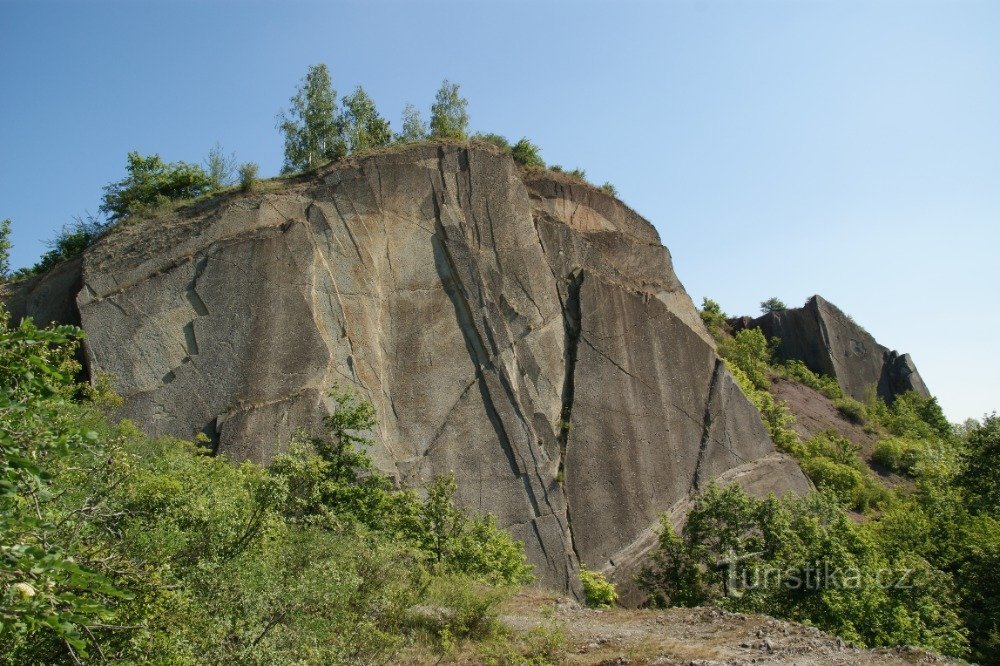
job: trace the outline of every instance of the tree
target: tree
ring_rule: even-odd
[[[718,337],[727,331],[727,314],[723,312],[719,303],[704,296],[700,313],[701,318],[712,335]]]
[[[282,111],[278,117],[278,127],[284,135],[285,140],[283,173],[309,170],[324,162],[342,157],[348,152],[341,125],[337,116],[337,95],[332,86],[329,72],[325,64],[310,66],[296,94],[290,98],[290,108],[288,112]]]
[[[785,304],[781,300],[776,297],[772,297],[760,303],[761,312],[765,314],[773,312],[780,312],[787,309]]]
[[[166,163],[156,154],[143,157],[137,150],[128,153],[127,176],[120,181],[105,186],[103,200],[100,210],[112,222],[116,222],[174,200],[191,198],[209,191],[212,187],[211,177],[200,166],[182,162]]]
[[[0,222],[0,282],[5,281],[10,277],[10,251],[12,248],[12,244],[10,240],[11,230],[11,220],[8,218]]]
[[[419,141],[427,138],[428,134],[428,129],[427,125],[423,120],[420,112],[413,104],[406,104],[402,114],[402,127],[401,131],[397,136],[397,141],[404,142],[408,142]]]
[[[211,189],[216,190],[232,184],[235,176],[237,162],[235,152],[226,155],[222,148],[221,144],[216,143],[214,147],[210,150],[205,162],[205,169],[208,175],[211,185]]]
[[[446,78],[437,93],[435,102],[432,106],[431,129],[431,136],[435,138],[448,138],[463,139],[467,138],[468,132],[469,117],[467,111],[467,100],[459,95],[459,85],[451,83]]]
[[[353,94],[345,97],[343,101],[344,109],[340,122],[345,134],[349,149],[352,153],[390,144],[393,136],[388,122],[378,114],[374,102],[362,87],[358,86]]]

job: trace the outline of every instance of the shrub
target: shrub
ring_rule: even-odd
[[[511,149],[511,154],[516,162],[527,168],[545,169],[545,164],[540,155],[540,149],[526,138],[521,138]]]
[[[606,193],[612,196],[617,196],[618,194],[617,188],[610,182],[606,182],[600,186],[600,189]]]
[[[762,331],[756,328],[741,329],[731,338],[724,340],[719,349],[720,354],[727,362],[741,370],[757,389],[765,391],[770,389],[769,370],[769,363],[772,355],[773,343],[769,344]]]
[[[78,257],[98,240],[107,232],[109,225],[88,214],[86,218],[76,217],[71,225],[64,226],[55,239],[48,241],[49,250],[32,267],[19,269],[11,276],[16,279],[22,279],[43,273],[61,262]]]
[[[818,391],[831,400],[835,400],[843,397],[843,392],[836,380],[832,377],[815,373],[806,366],[801,360],[790,360],[776,365],[775,369],[781,375]]]
[[[584,181],[586,180],[586,172],[582,169],[578,168],[574,168],[573,170],[566,172],[567,175],[577,180]]]
[[[840,414],[854,423],[864,426],[868,421],[868,412],[864,404],[849,396],[843,396],[834,400],[834,406]]]
[[[141,214],[172,201],[194,197],[209,191],[214,186],[210,177],[200,166],[182,162],[166,163],[156,154],[144,157],[135,150],[128,154],[127,175],[123,180],[105,186],[103,200],[100,210],[112,222],[126,219],[132,215]]]
[[[717,340],[721,340],[724,334],[728,334],[727,316],[722,310],[720,304],[713,300],[706,297],[703,299],[702,306],[699,312],[702,320],[710,332]]]
[[[920,441],[902,437],[889,437],[878,441],[874,450],[873,459],[893,471],[904,474],[910,473],[920,460],[924,450],[924,446]]]
[[[781,300],[776,297],[772,297],[760,303],[761,312],[765,314],[773,312],[780,312],[787,309],[785,304]]]
[[[241,191],[249,193],[256,189],[258,172],[259,168],[257,164],[253,162],[246,162],[239,166],[239,178]]]
[[[555,164],[550,166],[548,168],[551,172],[562,173],[565,171],[561,165]]]
[[[511,151],[512,147],[508,140],[504,136],[493,133],[478,133],[473,136],[473,139],[493,144],[505,151]]]
[[[580,570],[580,577],[584,590],[587,606],[594,608],[608,608],[617,603],[618,595],[614,585],[606,577],[602,572],[592,571],[581,565]]]

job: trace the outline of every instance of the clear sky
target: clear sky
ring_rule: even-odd
[[[468,100],[473,129],[533,139],[548,162],[584,168],[592,182],[613,181],[623,199],[655,224],[692,298],[713,297],[731,314],[755,313],[761,300],[776,295],[793,306],[818,292],[851,314],[885,345],[909,352],[953,421],[1000,409],[1000,316],[997,253],[1000,248],[1000,2],[838,0],[650,2],[205,2],[0,0],[0,215],[14,219],[14,266],[32,264],[59,227],[86,211],[97,213],[102,186],[123,176],[127,151],[158,152],[164,159],[200,162],[217,141],[270,176],[279,172],[282,147],[274,120],[310,64],[327,62],[340,93],[362,83],[396,127],[406,101],[427,109],[443,77],[458,81]]]

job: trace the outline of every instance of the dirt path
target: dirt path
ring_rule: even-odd
[[[526,594],[515,598],[507,606],[502,620],[516,631],[528,631],[537,627],[562,630],[566,637],[565,650],[560,661],[567,664],[642,664],[700,666],[767,664],[829,665],[920,664],[956,664],[960,662],[910,648],[859,650],[813,628],[763,617],[730,613],[710,608],[664,610],[660,611],[615,609],[599,610],[583,608],[574,602],[540,594]]]

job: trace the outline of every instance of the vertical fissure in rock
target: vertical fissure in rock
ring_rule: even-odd
[[[516,452],[507,427],[496,407],[486,373],[494,368],[486,351],[487,345],[475,323],[471,307],[459,282],[459,276],[447,244],[447,235],[440,217],[440,206],[435,193],[434,200],[436,233],[433,239],[436,255],[440,258],[438,269],[446,292],[453,303],[471,360],[477,369],[477,377],[484,406],[513,472],[521,480],[535,519],[541,515],[541,507],[528,475],[528,471]],[[503,384],[503,379],[497,376],[496,380]],[[508,398],[513,402],[513,396],[508,392]]]
[[[703,429],[697,458],[690,488],[691,493],[701,490],[701,481],[702,465],[707,451],[711,436],[711,428],[713,421],[712,409],[717,386],[724,368],[724,363],[721,358],[716,358],[707,396],[703,422]]]
[[[580,559],[576,547],[573,531],[570,504],[566,486],[566,466],[568,445],[575,394],[575,376],[581,327],[581,315],[580,292],[584,277],[581,272],[571,274],[568,281],[566,301],[563,305],[563,317],[565,337],[564,352],[564,379],[561,400],[561,406],[558,438],[560,458],[557,478],[562,492],[566,510],[567,524],[570,541],[574,554]]]

